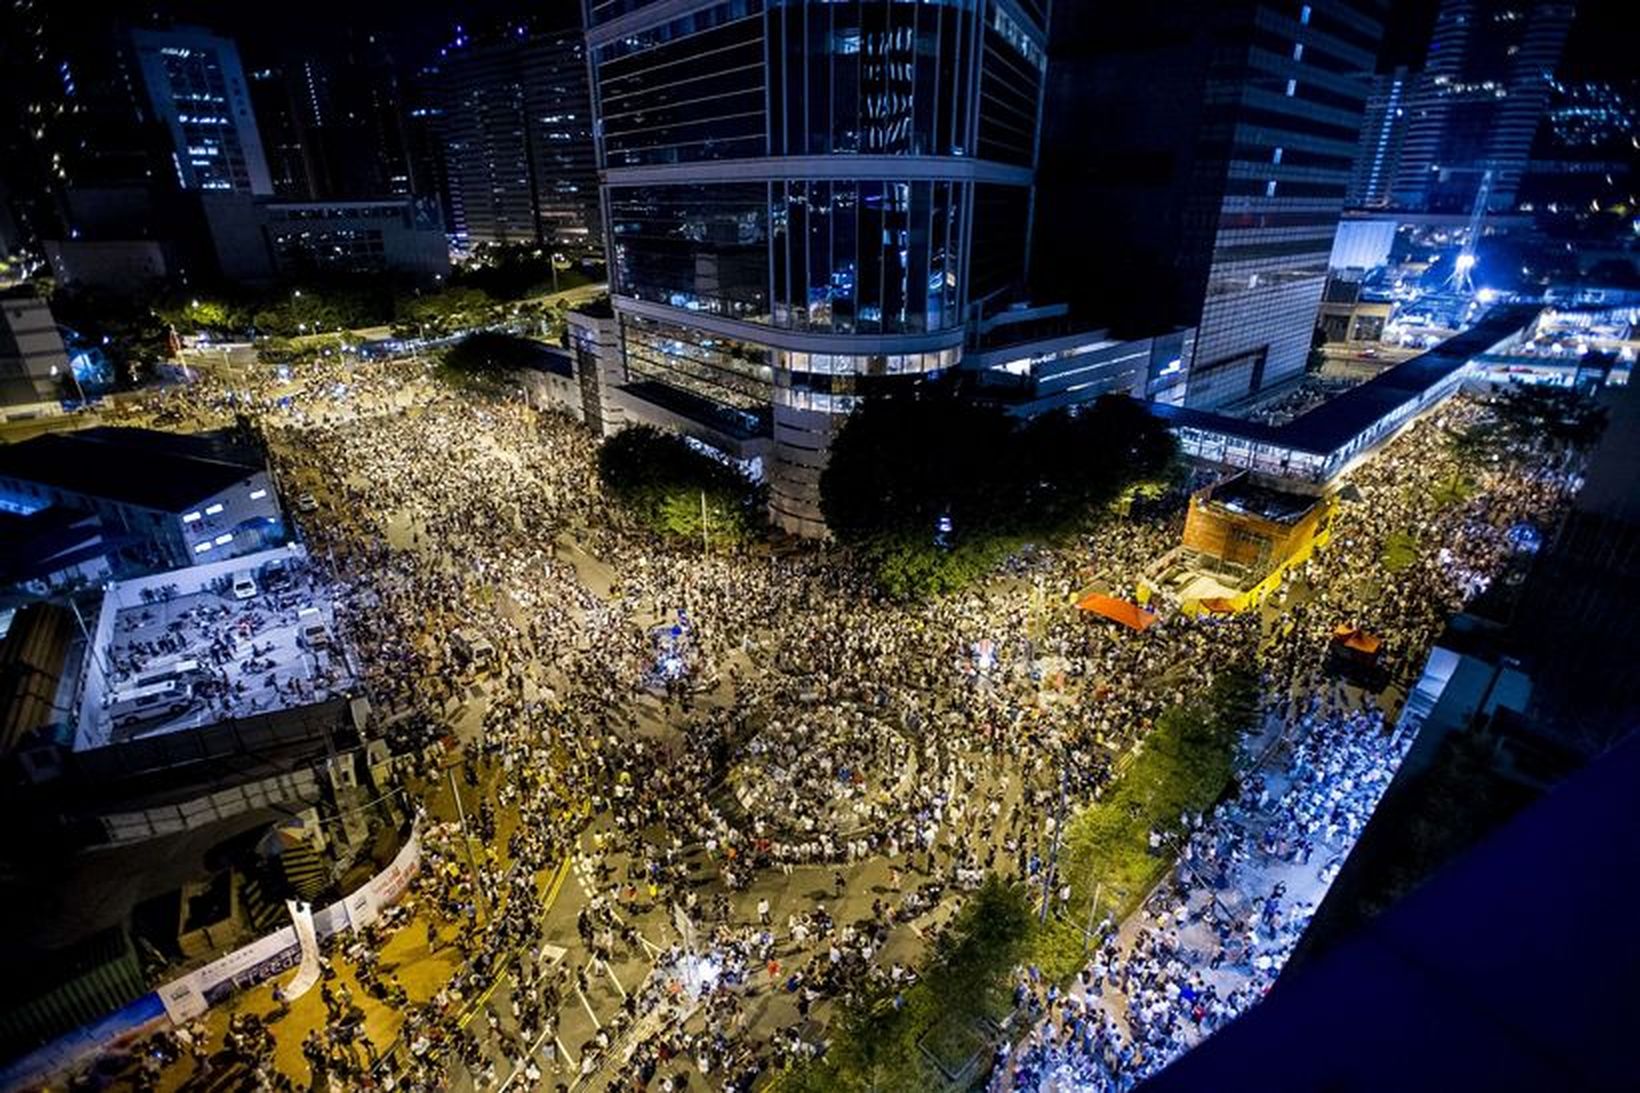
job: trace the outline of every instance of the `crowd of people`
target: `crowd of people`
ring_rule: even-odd
[[[747,1088],[760,1071],[822,1050],[827,1007],[868,979],[903,982],[916,974],[901,939],[930,937],[984,874],[1037,875],[1060,794],[1074,807],[1092,800],[1164,711],[1193,697],[1230,664],[1257,652],[1268,711],[1288,729],[1285,744],[1245,773],[1236,801],[1188,822],[1179,876],[1145,907],[1143,924],[1112,930],[1070,990],[1023,972],[1019,999],[1039,1020],[997,1073],[1016,1087],[1124,1088],[1254,1001],[1279,968],[1314,898],[1292,880],[1263,883],[1270,861],[1313,878],[1334,869],[1387,782],[1406,739],[1371,698],[1340,690],[1323,664],[1333,629],[1342,623],[1381,635],[1392,675],[1414,672],[1446,617],[1483,589],[1514,551],[1509,529],[1526,520],[1546,526],[1572,493],[1572,479],[1494,469],[1460,502],[1436,501],[1440,477],[1454,471],[1442,437],[1487,411],[1459,399],[1351,475],[1359,496],[1336,515],[1331,546],[1293,573],[1271,609],[1204,621],[1169,612],[1142,634],[1088,622],[1064,605],[1089,585],[1123,595],[1178,538],[1179,506],[1158,504],[1094,530],[1068,549],[1023,551],[992,582],[918,606],[881,600],[845,559],[822,547],[728,556],[656,539],[606,504],[596,481],[596,441],[573,423],[508,399],[441,388],[414,362],[317,363],[291,377],[173,389],[168,409],[190,422],[249,413],[267,434],[285,492],[311,491],[319,510],[301,521],[311,556],[331,573],[339,628],[391,738],[412,751],[396,768],[407,795],[440,793],[440,763],[457,762],[472,839],[461,828],[429,826],[414,907],[432,952],[457,947],[454,974],[431,999],[405,1001],[388,971],[370,974],[404,1014],[398,1042],[357,1053],[327,1029],[313,1040],[313,1069],[412,1090],[444,1088],[451,1065],[465,1065],[485,1089],[522,1074],[524,1088],[603,1072],[613,1088]],[[639,960],[651,969],[596,1035],[549,1061],[561,1006],[612,961]],[[542,907],[555,873],[569,859],[584,864],[591,889],[577,919],[578,944],[554,967],[543,963]],[[693,686],[656,686],[657,631],[682,613]],[[758,882],[800,871],[825,892],[802,907],[772,914]],[[886,880],[869,910],[844,911],[850,875],[870,867]],[[1389,578],[1378,563],[1387,538],[1400,532],[1422,544],[1411,566]],[[479,731],[462,744],[444,728],[473,705],[483,709]],[[477,1003],[503,979],[512,1004],[489,1015]]]

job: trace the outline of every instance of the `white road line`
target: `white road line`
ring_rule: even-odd
[[[628,998],[628,993],[625,988],[621,985],[612,968],[607,961],[600,958],[599,962],[620,993],[622,998],[623,1002]]]
[[[601,1031],[603,1027],[592,1008],[585,994],[577,984],[575,989],[577,994],[590,1018],[591,1018],[596,1028]]]

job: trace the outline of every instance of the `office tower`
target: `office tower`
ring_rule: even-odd
[[[437,100],[451,204],[458,217],[457,229],[470,243],[584,245],[599,238],[596,171],[594,167],[584,42],[579,31],[544,30],[516,23],[475,38],[460,32],[436,64]]]
[[[1354,168],[1345,204],[1353,208],[1382,208],[1390,205],[1392,184],[1398,167],[1407,127],[1407,97],[1415,79],[1402,67],[1392,72],[1374,76],[1367,100]]]
[[[133,29],[131,35],[136,61],[151,111],[170,133],[177,181],[181,189],[271,195],[273,189],[237,48],[233,42],[197,28],[179,27],[168,29]]]
[[[432,64],[420,67],[405,85],[405,128],[407,156],[414,194],[436,197],[447,234],[453,238],[465,238],[464,220],[455,188],[450,184],[444,130],[444,114],[440,74],[437,66]]]
[[[1487,208],[1497,211],[1513,210],[1517,193],[1550,92],[1550,83],[1574,17],[1574,4],[1539,0],[1443,0],[1437,13],[1425,67],[1411,102],[1406,136],[1394,188],[1395,204],[1414,211],[1468,212],[1489,172]]]
[[[1226,406],[1304,373],[1332,241],[1351,176],[1367,93],[1382,33],[1378,0],[1316,0],[1310,3],[1190,0],[1169,4],[1115,6],[1070,0],[1055,6],[1042,160],[1034,280],[1094,320],[1138,334],[1179,325],[1198,329],[1184,366],[1152,379],[1151,397],[1194,407]]]
[[[959,364],[966,316],[1000,308],[1024,281],[1044,55],[1044,5],[1031,0],[930,3],[729,0],[679,13],[677,4],[589,0],[586,12],[607,226],[611,287],[628,380],[619,392],[637,415],[664,421],[746,461],[762,460],[776,522],[793,531],[819,533],[818,480],[834,429],[864,392]]]
[[[417,194],[410,159],[405,106],[396,63],[385,37],[376,32],[334,35],[301,55],[284,60],[282,72],[314,200],[356,200]]]
[[[309,201],[315,199],[319,189],[314,167],[305,144],[290,73],[281,65],[254,68],[248,75],[251,98],[264,148],[274,195],[285,200]]]
[[[30,245],[71,232],[64,196],[71,190],[174,186],[168,135],[154,120],[133,65],[128,43],[111,28],[95,22],[88,25],[76,7],[37,0],[10,0],[0,30],[0,168],[21,241]]]
[[[1594,216],[1597,210],[1615,212],[1634,205],[1636,170],[1640,165],[1640,151],[1633,138],[1640,129],[1640,81],[1556,80],[1533,146],[1531,159],[1517,196],[1519,209],[1555,217],[1582,218]],[[1613,227],[1622,228],[1623,217],[1611,216]]]

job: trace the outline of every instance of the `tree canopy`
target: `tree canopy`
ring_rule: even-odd
[[[696,543],[703,541],[703,515],[705,539],[718,548],[736,546],[760,534],[764,521],[764,492],[737,469],[696,448],[679,436],[648,425],[633,425],[606,439],[599,452],[599,476],[605,491],[643,525],[660,534]]]
[[[1021,884],[1005,882],[992,873],[965,901],[949,925],[936,939],[920,981],[907,990],[867,979],[844,997],[830,1026],[830,1045],[825,1055],[791,1072],[790,1087],[801,1092],[931,1089],[943,1085],[934,1066],[939,1045],[950,1040],[962,1045],[972,1042],[953,1033],[972,1028],[983,1018],[1005,1012],[1008,975],[1024,953],[1032,927],[1029,894]],[[943,1060],[960,1066],[960,1059]]]
[[[900,597],[948,591],[979,575],[1021,542],[1069,531],[1136,482],[1166,475],[1173,466],[1177,446],[1165,426],[1134,400],[1106,396],[1090,406],[1052,412],[1024,421],[946,391],[897,393],[868,400],[847,421],[832,444],[830,460],[820,482],[822,513],[837,540],[862,552],[872,563],[884,589]]]
[[[1598,440],[1606,424],[1606,410],[1592,398],[1577,390],[1543,385],[1523,385],[1510,388],[1491,403],[1489,417],[1450,437],[1453,454],[1466,466],[1545,454],[1562,459],[1591,447]]]

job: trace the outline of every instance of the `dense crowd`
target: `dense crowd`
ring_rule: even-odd
[[[1091,800],[1164,711],[1200,693],[1225,666],[1258,649],[1267,711],[1288,730],[1274,757],[1246,770],[1236,801],[1190,821],[1179,876],[1147,905],[1143,925],[1109,933],[1068,991],[1023,972],[1019,1001],[1040,1017],[998,1079],[1018,1086],[1124,1088],[1256,999],[1279,968],[1313,899],[1262,881],[1270,861],[1314,876],[1334,868],[1386,783],[1405,743],[1369,699],[1348,700],[1325,671],[1323,654],[1340,623],[1382,636],[1391,673],[1414,671],[1448,614],[1485,589],[1513,551],[1512,526],[1552,520],[1575,484],[1562,477],[1490,472],[1466,500],[1440,505],[1431,498],[1452,464],[1443,435],[1486,411],[1460,400],[1395,441],[1394,454],[1357,469],[1327,549],[1291,575],[1272,611],[1198,620],[1170,612],[1142,634],[1088,622],[1063,606],[1089,585],[1127,595],[1145,567],[1178,540],[1177,506],[1158,505],[1090,533],[1072,549],[1024,551],[992,583],[919,606],[885,603],[827,549],[712,556],[657,540],[606,507],[596,480],[596,441],[567,421],[509,401],[439,388],[416,365],[323,363],[228,390],[205,382],[168,393],[166,411],[199,423],[249,413],[268,433],[286,494],[310,490],[319,510],[302,523],[311,554],[337,587],[337,619],[376,710],[407,757],[395,765],[403,789],[430,793],[443,763],[457,764],[474,837],[430,826],[412,912],[433,951],[457,948],[456,974],[430,1000],[409,1003],[368,937],[346,959],[404,1019],[397,1046],[360,1044],[340,1018],[312,1038],[310,1064],[339,1082],[437,1090],[458,1060],[488,1089],[508,1074],[535,1088],[558,1037],[557,1008],[614,960],[640,958],[652,969],[594,1038],[573,1046],[578,1072],[609,1074],[612,1087],[683,1089],[698,1074],[714,1088],[744,1090],[761,1070],[820,1050],[812,1017],[865,980],[910,982],[912,961],[883,958],[894,937],[936,935],[957,896],[988,873],[1037,876],[1060,793],[1074,806]],[[577,919],[580,946],[551,967],[542,959],[541,906],[555,869],[572,858],[585,866],[593,888]],[[828,880],[829,897],[781,918],[739,896],[760,876],[803,869]],[[869,861],[887,868],[887,890],[863,916],[839,914],[847,870]],[[631,923],[652,910],[676,908],[697,942],[657,946]],[[1386,580],[1376,564],[1389,536],[1404,531],[1424,545],[1409,568]],[[442,738],[442,724],[483,695],[482,731],[466,746]],[[775,1027],[749,1016],[752,998],[780,996],[798,1016]],[[656,657],[683,644],[689,679],[657,681]],[[510,1012],[484,1011],[476,1001],[505,978]]]

